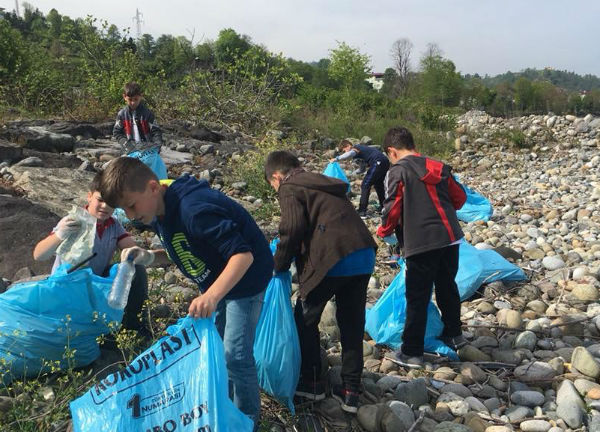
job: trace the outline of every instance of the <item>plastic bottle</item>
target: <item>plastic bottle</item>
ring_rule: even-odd
[[[130,255],[127,260],[120,263],[108,297],[108,303],[111,308],[123,310],[126,306],[131,285],[135,273],[134,256]]]

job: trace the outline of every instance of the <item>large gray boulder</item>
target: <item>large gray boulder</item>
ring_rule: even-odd
[[[93,179],[94,173],[66,168],[11,167],[10,171],[15,178],[14,186],[24,190],[29,200],[39,204],[59,216],[63,216],[71,209],[72,205],[76,205],[80,206],[85,204],[89,185]]]

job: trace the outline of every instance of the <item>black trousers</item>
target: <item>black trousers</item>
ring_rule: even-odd
[[[461,304],[458,290],[455,279],[458,268],[459,256],[459,244],[419,254],[406,258],[406,318],[403,336],[402,353],[413,356],[423,356],[428,304],[431,298],[433,285],[435,286],[436,300],[444,325],[442,336],[454,337],[461,334],[460,306]]]
[[[374,186],[380,206],[383,206],[385,198],[385,190],[384,183],[385,177],[389,168],[389,161],[386,159],[380,161],[369,167],[369,168],[361,184],[361,194],[358,211],[361,212],[367,210],[371,186]]]
[[[310,382],[319,380],[321,375],[320,342],[318,325],[323,311],[327,302],[335,295],[336,309],[336,318],[340,330],[342,353],[342,368],[341,375],[345,386],[354,391],[359,391],[363,366],[363,339],[365,320],[366,292],[370,274],[352,276],[336,277],[325,277],[318,286],[309,293],[305,301],[298,299],[295,308],[295,320],[299,337],[302,357],[301,368],[301,379]]]

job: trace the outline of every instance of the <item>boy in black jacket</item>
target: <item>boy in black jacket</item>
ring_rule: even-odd
[[[416,151],[412,134],[405,127],[396,127],[389,130],[384,139],[383,148],[392,164],[386,177],[386,197],[381,225],[376,234],[389,244],[401,243],[406,261],[406,301],[407,305],[402,347],[396,354],[397,360],[406,367],[418,368],[423,366],[424,339],[427,319],[427,309],[433,286],[435,286],[437,304],[441,312],[444,330],[440,339],[452,348],[457,349],[467,344],[461,332],[460,299],[455,279],[458,268],[459,244],[463,236],[456,214],[466,200],[466,195],[462,187],[453,178],[450,167],[442,162],[422,156]]]

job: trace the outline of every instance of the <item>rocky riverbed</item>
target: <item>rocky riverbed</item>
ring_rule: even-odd
[[[460,362],[429,361],[423,371],[406,371],[384,357],[389,349],[377,345],[365,334],[364,351],[365,369],[360,411],[356,417],[346,415],[331,397],[320,403],[301,406],[301,413],[315,413],[330,430],[401,431],[453,431],[500,432],[516,430],[535,432],[578,430],[600,430],[600,237],[600,118],[549,115],[502,119],[474,111],[459,117],[457,129],[445,137],[454,141],[455,149],[447,159],[463,182],[492,201],[495,213],[490,221],[463,225],[467,241],[481,249],[493,248],[525,271],[529,280],[515,284],[495,282],[483,286],[475,296],[462,304],[462,319],[469,344],[459,351]],[[47,271],[48,265],[34,264],[29,257],[33,246],[74,203],[79,203],[96,168],[117,154],[117,146],[106,138],[109,125],[76,125],[41,122],[8,123],[0,132],[0,236],[4,247],[0,259],[0,274],[7,282]],[[251,209],[262,204],[245,193],[243,178],[230,184],[225,179],[229,164],[250,147],[250,141],[238,133],[178,125],[166,130],[167,144],[163,153],[172,176],[186,171],[210,180],[213,185],[237,197]],[[339,380],[339,334],[335,326],[335,303],[329,303],[321,321],[323,361],[331,365],[327,377],[331,384]],[[161,297],[167,300],[180,294],[189,299],[195,292],[173,268],[157,271],[152,284],[161,287]],[[333,151],[332,140],[324,139],[317,142],[298,143],[298,152],[310,170],[322,171]],[[388,250],[382,245],[378,253],[378,263],[368,291],[370,305],[375,303],[396,274],[393,269],[381,264]],[[349,162],[345,167],[357,202],[361,175],[351,173],[356,167]],[[276,232],[277,220],[260,222],[269,238]],[[373,207],[373,217],[366,221],[373,233],[379,222]],[[145,245],[155,241],[147,231],[138,237]],[[286,428],[275,416],[271,427],[280,431]],[[168,300],[154,307],[169,310]]]

